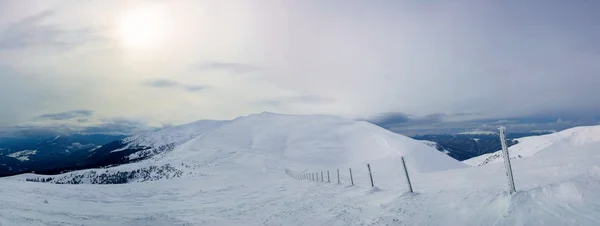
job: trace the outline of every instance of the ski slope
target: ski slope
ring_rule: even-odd
[[[517,144],[509,147],[509,154],[511,159],[529,157],[538,154],[539,152],[551,154],[554,152],[567,152],[578,147],[592,144],[600,142],[600,126],[584,126],[580,127],[576,127],[545,135],[519,138]],[[501,149],[499,151],[482,155],[463,161],[466,165],[477,166],[502,162]]]
[[[600,225],[600,167],[600,154],[597,143],[582,145],[568,152],[561,151],[514,160],[513,167],[518,193],[512,196],[506,193],[506,181],[502,164],[492,164],[480,167],[467,167],[419,141],[395,134],[371,124],[329,116],[290,116],[265,113],[235,119],[207,129],[191,129],[195,133],[201,130],[205,132],[180,144],[172,151],[158,155],[151,159],[105,170],[128,170],[152,165],[171,164],[185,172],[181,177],[154,181],[112,185],[81,184],[77,185],[25,182],[21,179],[37,176],[32,174],[0,179],[0,225],[452,225]],[[296,180],[284,173],[286,169],[296,172],[318,172],[330,170],[332,183]],[[399,162],[399,156],[406,156],[416,194],[407,193],[406,185]],[[376,188],[371,188],[365,163],[371,163]],[[349,186],[348,167],[353,167],[355,186]],[[339,167],[341,174],[341,184],[336,184],[335,171]]]

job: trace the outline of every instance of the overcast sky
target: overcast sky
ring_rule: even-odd
[[[523,1],[517,0],[495,1],[361,1],[357,0],[293,1],[95,0],[7,0],[0,4],[0,126],[35,125],[66,123],[90,126],[121,120],[128,120],[150,125],[179,124],[201,119],[226,119],[263,111],[297,114],[330,114],[353,118],[398,118],[418,122],[451,122],[553,115],[592,118],[588,123],[595,123],[600,109],[600,1]]]

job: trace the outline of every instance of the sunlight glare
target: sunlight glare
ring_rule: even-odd
[[[119,24],[119,33],[122,43],[126,47],[141,50],[154,49],[163,46],[166,39],[169,34],[165,13],[159,9],[147,7],[148,8],[137,8],[125,12],[120,19]]]

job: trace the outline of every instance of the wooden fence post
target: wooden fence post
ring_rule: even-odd
[[[350,167],[349,170],[351,182],[351,185],[354,185],[352,171]]]
[[[371,183],[372,187],[374,187],[374,185],[371,169],[370,164],[367,164],[368,169]]]
[[[405,175],[407,182],[410,194],[411,193],[413,193],[413,190],[409,175],[407,169],[404,158],[402,155],[401,160],[402,164],[405,174]]]
[[[506,128],[504,127],[499,127],[501,146],[502,144],[502,158],[503,156],[508,182],[510,195],[516,193],[516,190],[514,181],[512,168],[510,160],[509,152],[507,147],[505,134]]]

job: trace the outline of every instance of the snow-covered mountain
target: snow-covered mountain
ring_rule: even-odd
[[[181,135],[193,134],[182,140],[177,137],[169,138],[151,133],[130,140],[150,140],[145,145],[168,146],[174,147],[159,150],[144,160],[105,169],[86,170],[50,177],[51,181],[95,183],[105,180],[116,183],[129,182],[124,184],[105,185],[85,184],[76,185],[26,182],[21,180],[37,178],[47,181],[49,177],[31,174],[0,179],[0,225],[363,225],[600,225],[600,169],[598,165],[600,161],[599,142],[592,142],[596,130],[585,130],[568,141],[577,144],[575,149],[563,149],[557,145],[555,151],[548,150],[513,162],[514,176],[518,193],[510,195],[506,191],[506,178],[503,164],[491,164],[479,167],[467,167],[425,144],[388,131],[368,123],[327,116],[289,116],[264,113],[239,118],[210,126],[198,121]],[[401,155],[406,157],[414,193],[407,193],[407,186],[399,159]],[[326,182],[317,182],[295,179],[288,174],[322,173]],[[371,185],[366,163],[370,163],[375,187]],[[352,167],[354,187],[350,185],[349,171]],[[122,151],[135,153],[133,142],[131,148]],[[340,184],[336,183],[338,168],[340,173]],[[329,172],[331,183],[327,182]],[[176,126],[170,131],[178,131]]]
[[[122,139],[122,146],[108,152],[105,147],[94,151],[114,155],[127,150],[127,160],[146,159],[148,160],[100,170],[86,170],[50,177],[54,183],[103,183],[114,182],[116,175],[125,176],[127,180],[119,179],[118,182],[131,181],[142,181],[198,174],[193,168],[214,165],[218,166],[233,161],[228,169],[239,169],[252,163],[255,169],[281,170],[296,165],[309,168],[328,168],[377,162],[397,161],[401,155],[407,159],[409,168],[416,172],[430,172],[467,167],[465,165],[416,140],[394,133],[369,123],[330,116],[298,116],[263,113],[225,121],[201,121]],[[247,157],[253,161],[244,161]]]
[[[541,152],[566,151],[571,151],[580,147],[596,143],[600,143],[600,126],[586,126],[582,127],[576,127],[561,131],[545,135],[519,138],[516,145],[509,147],[509,154],[512,159],[522,158],[532,156]],[[473,166],[479,166],[494,163],[503,162],[502,158],[501,149],[499,151],[482,155],[463,161],[466,164]]]

